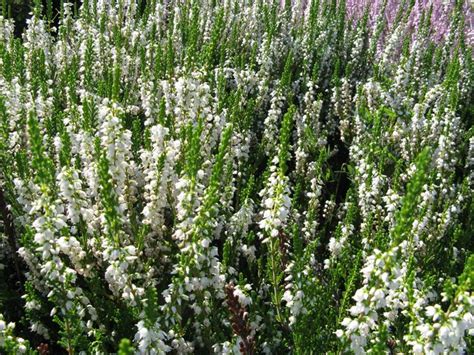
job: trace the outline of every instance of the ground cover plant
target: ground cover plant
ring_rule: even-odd
[[[23,31],[12,20],[12,3],[3,0],[0,29],[0,354],[81,354],[240,353],[244,354],[369,353],[460,354],[474,352],[474,259],[473,252],[474,216],[474,115],[473,11],[468,1],[388,0],[377,1],[345,0],[270,1],[256,0],[85,0],[72,4],[34,1]]]

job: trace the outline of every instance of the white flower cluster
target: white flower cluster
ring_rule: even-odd
[[[180,140],[175,140],[167,141],[169,130],[158,123],[150,128],[150,133],[153,150],[143,150],[141,154],[145,184],[144,188],[145,192],[144,196],[146,203],[142,212],[144,218],[143,223],[150,226],[150,234],[146,239],[147,250],[152,251],[163,234],[165,208],[169,207],[169,200],[173,196],[169,196],[170,184],[174,184],[178,181],[174,170],[175,162],[180,150]]]
[[[15,328],[15,323],[10,322],[6,323],[2,314],[0,312],[0,347],[5,348],[12,352],[12,353],[23,354],[27,353],[28,348],[27,347],[27,343],[24,338],[14,336],[13,331]]]
[[[375,344],[381,341],[379,335],[382,326],[387,329],[396,318],[399,312],[408,306],[408,291],[406,282],[407,274],[407,262],[400,262],[401,255],[408,254],[408,243],[405,241],[385,253],[375,250],[375,254],[368,256],[365,266],[361,270],[364,277],[363,286],[356,291],[353,298],[357,303],[349,309],[352,317],[343,318],[342,324],[346,330],[338,330],[335,335],[349,340],[351,350],[357,353],[363,353],[370,343]]]
[[[265,186],[265,188],[259,193],[263,200],[265,209],[262,213],[262,218],[259,223],[259,227],[263,232],[261,236],[263,243],[267,243],[272,238],[277,238],[282,229],[286,226],[291,205],[290,192],[288,185],[288,178],[281,175],[281,173],[277,171],[278,159],[277,157],[273,159],[272,171]]]
[[[348,240],[353,234],[355,227],[351,224],[345,224],[342,220],[340,223],[340,233],[335,237],[331,237],[328,244],[328,248],[331,254],[329,259],[324,259],[324,268],[329,269],[334,261],[339,257],[342,252],[347,246]]]
[[[296,322],[296,317],[301,313],[306,311],[303,306],[303,305],[302,301],[304,296],[304,292],[301,290],[296,291],[294,296],[290,290],[286,290],[283,296],[282,300],[286,302],[286,306],[290,309],[291,316],[289,318],[289,324],[290,326]]]
[[[405,336],[405,339],[412,348],[413,354],[423,354],[428,353],[432,354],[461,353],[467,346],[465,340],[466,334],[470,336],[474,335],[474,295],[470,292],[465,291],[459,293],[454,300],[452,305],[449,310],[445,312],[439,304],[431,305],[423,307],[415,308],[416,315],[410,326],[414,328],[412,333]]]
[[[108,283],[111,290],[114,294],[120,294],[123,299],[129,301],[132,305],[136,305],[137,299],[144,295],[144,289],[133,284],[132,280],[138,276],[130,271],[133,267],[134,261],[138,258],[136,249],[134,246],[130,245],[121,249],[116,249],[104,242],[103,260],[109,264],[104,275],[105,279]]]
[[[172,349],[163,342],[166,340],[166,336],[164,332],[160,330],[156,331],[152,328],[147,328],[143,320],[137,323],[138,330],[136,334],[134,339],[138,344],[138,350],[140,354],[151,354],[149,355],[164,354]]]
[[[264,122],[264,128],[265,126],[263,141],[265,145],[265,151],[268,156],[270,156],[275,153],[275,147],[274,143],[277,139],[278,133],[278,124],[281,119],[283,113],[282,108],[285,102],[284,97],[281,93],[279,88],[270,94],[271,97],[270,100],[271,103],[270,108]]]
[[[208,0],[83,0],[78,6],[65,2],[58,10],[54,1],[35,1],[25,25],[8,18],[11,3],[0,12],[0,307],[5,307],[0,318],[0,353],[48,352],[89,353],[331,353],[472,353],[473,303],[471,273],[474,146],[472,131],[473,64],[471,47],[472,10],[462,1],[441,5],[442,0],[410,2],[394,0],[382,2],[315,0],[274,1]],[[13,336],[14,322],[25,340]],[[134,336],[130,336],[129,324],[135,324]]]

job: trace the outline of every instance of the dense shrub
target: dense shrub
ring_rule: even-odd
[[[58,13],[52,1],[35,1],[24,32],[10,17],[12,7],[3,5],[0,29],[0,353],[186,353],[401,353],[432,354],[473,352],[474,310],[473,204],[474,170],[472,11],[466,1],[390,1],[320,0],[287,2],[255,0],[84,0],[80,7],[65,2]]]

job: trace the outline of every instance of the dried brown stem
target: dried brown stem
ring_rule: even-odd
[[[250,355],[255,354],[255,344],[248,321],[248,313],[246,307],[240,304],[238,297],[234,293],[235,288],[233,284],[231,283],[226,285],[225,290],[227,303],[231,317],[231,323],[234,334],[241,337],[240,350],[241,354]]]

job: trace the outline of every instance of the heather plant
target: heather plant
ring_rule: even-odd
[[[474,115],[473,11],[468,1],[222,0],[83,0],[80,4],[33,1],[24,31],[12,17],[12,4],[1,2],[0,44],[0,353],[48,354],[275,353],[393,353],[442,354],[474,352],[473,236],[474,230]]]

